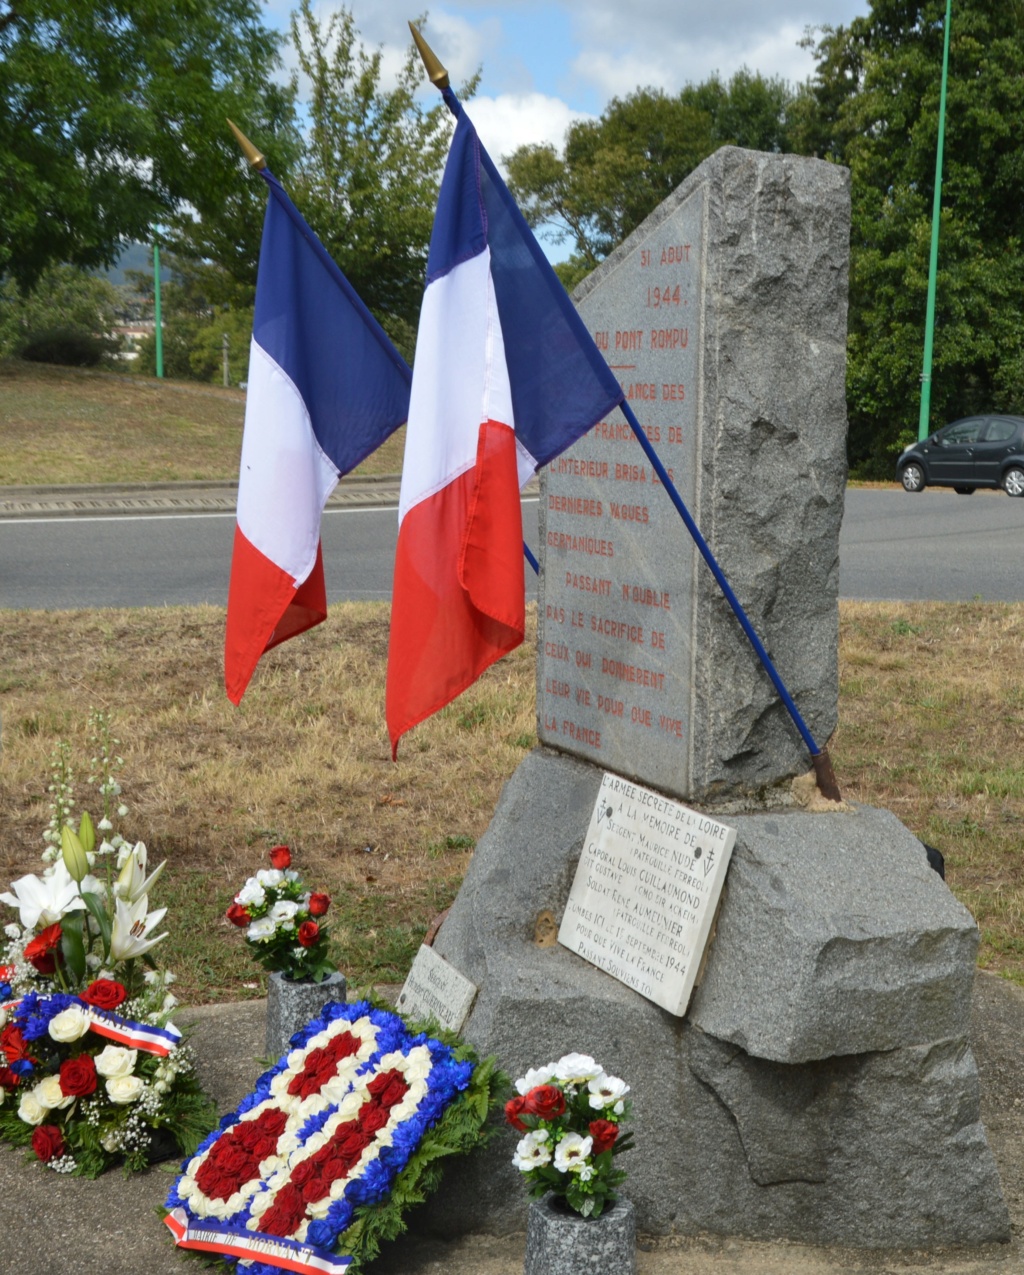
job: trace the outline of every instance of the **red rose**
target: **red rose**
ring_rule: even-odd
[[[53,1125],[40,1125],[33,1132],[31,1140],[32,1147],[39,1160],[45,1162],[63,1156],[65,1149],[63,1137],[60,1129]]]
[[[313,921],[305,921],[299,927],[297,935],[299,945],[306,948],[312,947],[319,940],[319,926]]]
[[[521,1132],[526,1132],[528,1128],[520,1119],[525,1109],[525,1097],[518,1095],[505,1104],[505,1115],[508,1123]]]
[[[227,919],[234,925],[240,927],[246,927],[251,921],[251,916],[248,910],[242,905],[236,902],[232,902],[225,914]]]
[[[61,941],[62,931],[59,923],[55,923],[46,928],[25,946],[25,957],[41,974],[51,974],[55,972],[56,966],[55,950]]]
[[[93,1058],[86,1054],[75,1058],[68,1059],[61,1063],[59,1074],[61,1092],[66,1096],[81,1097],[95,1092],[97,1085],[97,1075]]]
[[[354,1120],[338,1127],[332,1140],[332,1144],[338,1155],[353,1162],[361,1155],[368,1143],[367,1137]]]
[[[269,855],[273,868],[280,870],[287,869],[291,864],[291,856],[289,848],[283,845],[273,847],[270,851]]]
[[[321,916],[327,913],[330,903],[330,898],[326,893],[318,892],[314,892],[310,895],[308,907],[310,914],[315,917]]]
[[[94,981],[80,994],[80,999],[97,1008],[111,1012],[125,1001],[127,994],[124,985],[114,980],[102,978]]]
[[[601,1119],[590,1122],[588,1127],[589,1133],[593,1140],[593,1153],[597,1155],[608,1150],[614,1145],[619,1133],[619,1126],[612,1122]]]
[[[372,1135],[387,1124],[389,1119],[388,1111],[380,1107],[375,1102],[363,1106],[358,1117],[359,1126],[365,1134]]]
[[[8,1092],[12,1092],[18,1087],[19,1081],[19,1077],[17,1073],[10,1070],[4,1064],[0,1064],[0,1089]]]
[[[543,1120],[552,1120],[563,1114],[566,1107],[565,1095],[557,1086],[546,1084],[537,1086],[529,1091],[525,1097],[523,1110],[528,1114],[534,1115]]]

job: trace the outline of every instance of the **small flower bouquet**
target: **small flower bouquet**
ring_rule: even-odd
[[[111,818],[120,791],[106,718],[95,713],[91,720],[100,754],[95,761],[104,813],[95,826],[87,811],[72,825],[73,791],[68,745],[57,746],[44,872],[20,877],[0,900],[18,911],[18,920],[5,925],[6,946],[0,959],[0,1140],[31,1147],[37,1159],[60,1172],[94,1177],[121,1160],[127,1172],[144,1168],[162,1148],[190,1154],[208,1127],[215,1111],[196,1078],[193,1056],[169,1018],[177,1000],[169,990],[173,975],[156,967],[150,952],[167,934],[152,935],[167,909],[149,910],[148,894],[165,865],[148,874],[145,844],[131,845],[113,830]]]
[[[478,1061],[470,1049],[445,1034],[414,1033],[397,1014],[362,1003],[329,1002],[321,1015],[293,1036],[291,1051],[258,1080],[256,1088],[187,1161],[168,1198],[166,1222],[180,1246],[222,1253],[228,1263],[242,1258],[252,1275],[272,1275],[280,1268],[326,1271],[354,1270],[377,1254],[381,1238],[392,1238],[405,1229],[401,1214],[437,1184],[439,1157],[469,1151],[481,1141],[498,1079],[491,1060]]]
[[[631,1147],[632,1133],[620,1134],[620,1123],[629,1118],[628,1084],[608,1074],[590,1056],[571,1053],[544,1067],[532,1069],[514,1083],[518,1094],[505,1105],[506,1121],[525,1135],[518,1144],[512,1162],[526,1176],[531,1196],[538,1198],[551,1192],[584,1217],[599,1217],[606,1205],[615,1203],[615,1190],[628,1175],[614,1165],[615,1158]]]
[[[271,867],[259,870],[235,896],[226,913],[228,921],[245,930],[245,939],[255,959],[270,972],[279,972],[289,981],[318,983],[336,970],[329,958],[328,928],[323,919],[330,905],[330,897],[324,892],[308,892],[291,866],[291,851],[281,844],[269,852]]]

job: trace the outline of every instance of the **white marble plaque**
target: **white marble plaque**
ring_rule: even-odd
[[[676,1016],[685,1014],[709,936],[736,836],[734,829],[621,777],[606,773],[591,817],[583,851],[559,931],[558,942]]]
[[[396,1003],[396,1008],[401,1015],[413,1021],[436,1019],[442,1027],[458,1032],[466,1021],[478,988],[428,945],[421,945]]]

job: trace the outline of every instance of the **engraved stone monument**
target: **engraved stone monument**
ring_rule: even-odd
[[[985,1243],[1009,1238],[1008,1215],[979,1114],[978,1076],[967,1035],[978,928],[928,864],[923,845],[890,813],[858,806],[814,814],[791,801],[786,778],[809,769],[809,757],[735,621],[624,426],[610,417],[553,464],[543,483],[537,747],[510,779],[434,946],[437,954],[479,989],[463,1034],[513,1076],[579,1050],[631,1084],[637,1150],[622,1159],[640,1231],[726,1234],[878,1248]],[[849,211],[847,173],[821,161],[725,148],[710,158],[580,287],[579,304],[819,743],[827,741],[837,715],[837,550],[844,476],[844,358]],[[523,1230],[527,1196],[510,1161],[516,1137],[510,1133],[446,1173],[448,1185],[426,1208],[425,1225],[441,1233]],[[681,981],[656,1003],[689,939],[682,924],[708,920],[693,884],[699,859],[676,801],[736,836],[715,928],[693,996]],[[669,849],[640,844],[644,810],[658,818]],[[614,821],[615,865],[603,858],[594,820]],[[601,800],[614,784],[634,813]],[[546,942],[552,915],[564,941]]]

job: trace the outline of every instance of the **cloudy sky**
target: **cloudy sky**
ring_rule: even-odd
[[[700,82],[716,71],[725,79],[742,66],[799,83],[812,72],[813,62],[797,45],[807,26],[842,25],[868,11],[868,0],[559,0],[508,0],[497,4],[482,0],[350,0],[348,5],[366,42],[383,46],[386,66],[399,62],[408,43],[407,20],[429,10],[425,35],[457,84],[481,67],[482,81],[470,112],[485,144],[495,159],[524,143],[549,141],[559,146],[572,118],[599,115],[609,100],[646,85],[672,92],[689,82]],[[266,23],[286,31],[292,2],[267,0]],[[315,9],[325,19],[339,4],[316,0]]]

